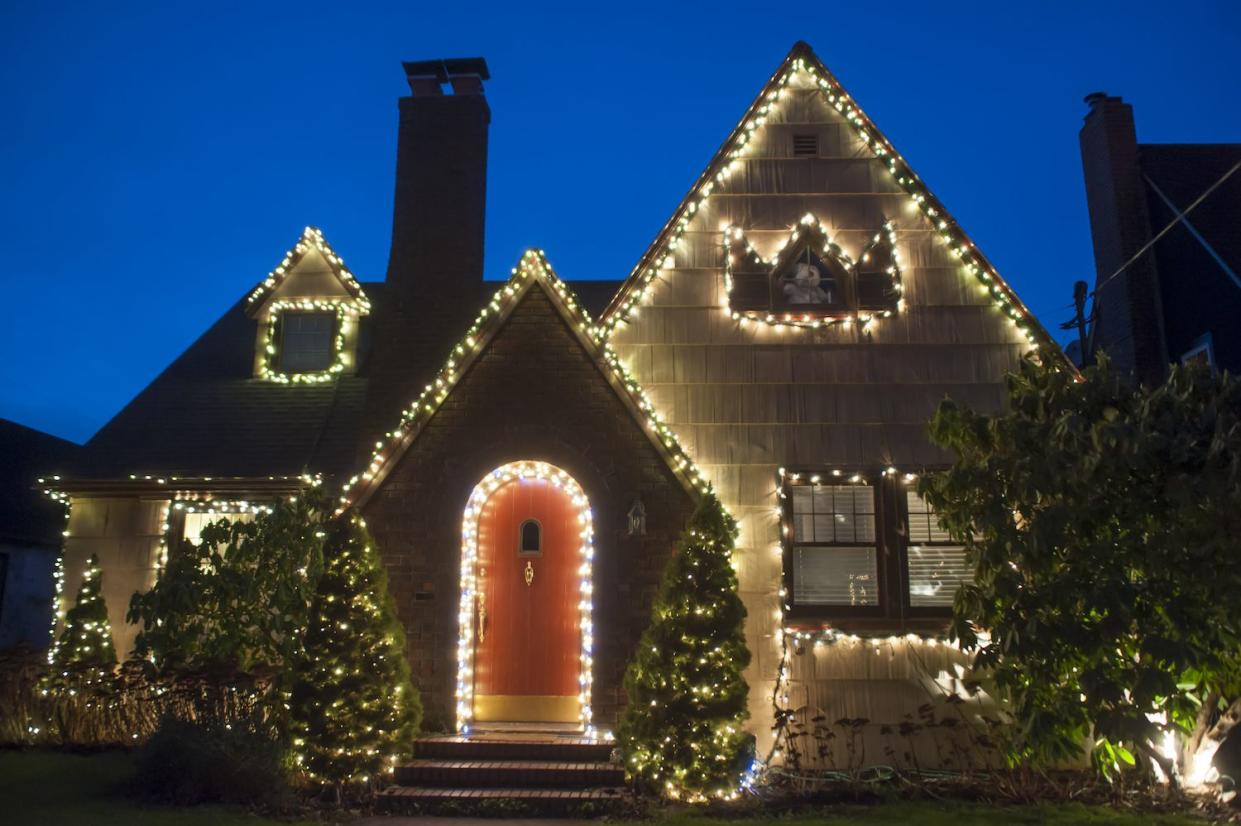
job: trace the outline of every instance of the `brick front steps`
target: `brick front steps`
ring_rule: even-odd
[[[414,813],[453,804],[511,802],[558,805],[620,803],[625,799],[623,768],[611,760],[612,744],[579,737],[536,733],[504,732],[457,736],[423,737],[416,742],[414,759],[396,769],[395,784],[380,794],[380,806],[390,811]]]

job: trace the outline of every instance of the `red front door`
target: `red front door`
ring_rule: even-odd
[[[475,620],[475,686],[474,717],[477,721],[578,722],[580,713],[579,686],[581,646],[578,605],[581,531],[571,497],[551,483],[537,479],[517,479],[502,486],[491,495],[480,514],[478,538],[478,601]]]

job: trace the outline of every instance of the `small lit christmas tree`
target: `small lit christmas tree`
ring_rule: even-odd
[[[404,648],[404,635],[387,588],[387,578],[372,539],[361,517],[351,512],[340,516],[330,528],[324,552],[324,569],[311,604],[310,623],[305,636],[305,654],[292,690],[291,709],[296,731],[293,748],[300,766],[313,780],[337,787],[359,784],[370,786],[401,757],[409,754],[422,714],[420,699],[412,685]]]
[[[671,798],[695,801],[733,796],[752,758],[752,740],[742,727],[748,716],[748,687],[741,673],[751,658],[742,632],[746,612],[737,592],[737,578],[730,559],[737,533],[735,524],[712,493],[702,500],[681,538],[654,605],[652,620],[626,673],[625,684],[629,702],[619,729],[629,775],[638,783]]]
[[[51,667],[50,681],[53,686],[89,686],[98,684],[113,672],[117,659],[106,604],[101,592],[102,573],[97,556],[91,555],[73,606],[64,616],[64,631],[53,646],[49,659]]]

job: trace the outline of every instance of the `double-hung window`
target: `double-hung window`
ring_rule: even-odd
[[[972,577],[964,549],[941,527],[936,513],[914,489],[912,476],[900,478],[890,471],[867,478],[860,474],[848,477],[847,472],[824,474],[803,471],[788,473],[782,479],[783,549],[786,600],[792,621],[826,622],[835,626],[881,633],[937,630],[949,614],[958,588]]]
[[[801,607],[820,606],[827,608],[865,608],[880,604],[878,550],[876,528],[875,487],[864,484],[828,484],[808,483],[791,485],[790,491],[791,541],[788,547],[794,603]]]
[[[909,604],[911,608],[951,608],[959,586],[971,578],[963,546],[953,543],[947,531],[942,528],[933,509],[916,491],[905,490],[907,522],[906,562],[908,575]]]

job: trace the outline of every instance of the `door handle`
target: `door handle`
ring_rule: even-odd
[[[478,640],[480,644],[485,641],[487,612],[485,606],[485,594],[480,591],[477,596],[477,612]]]

